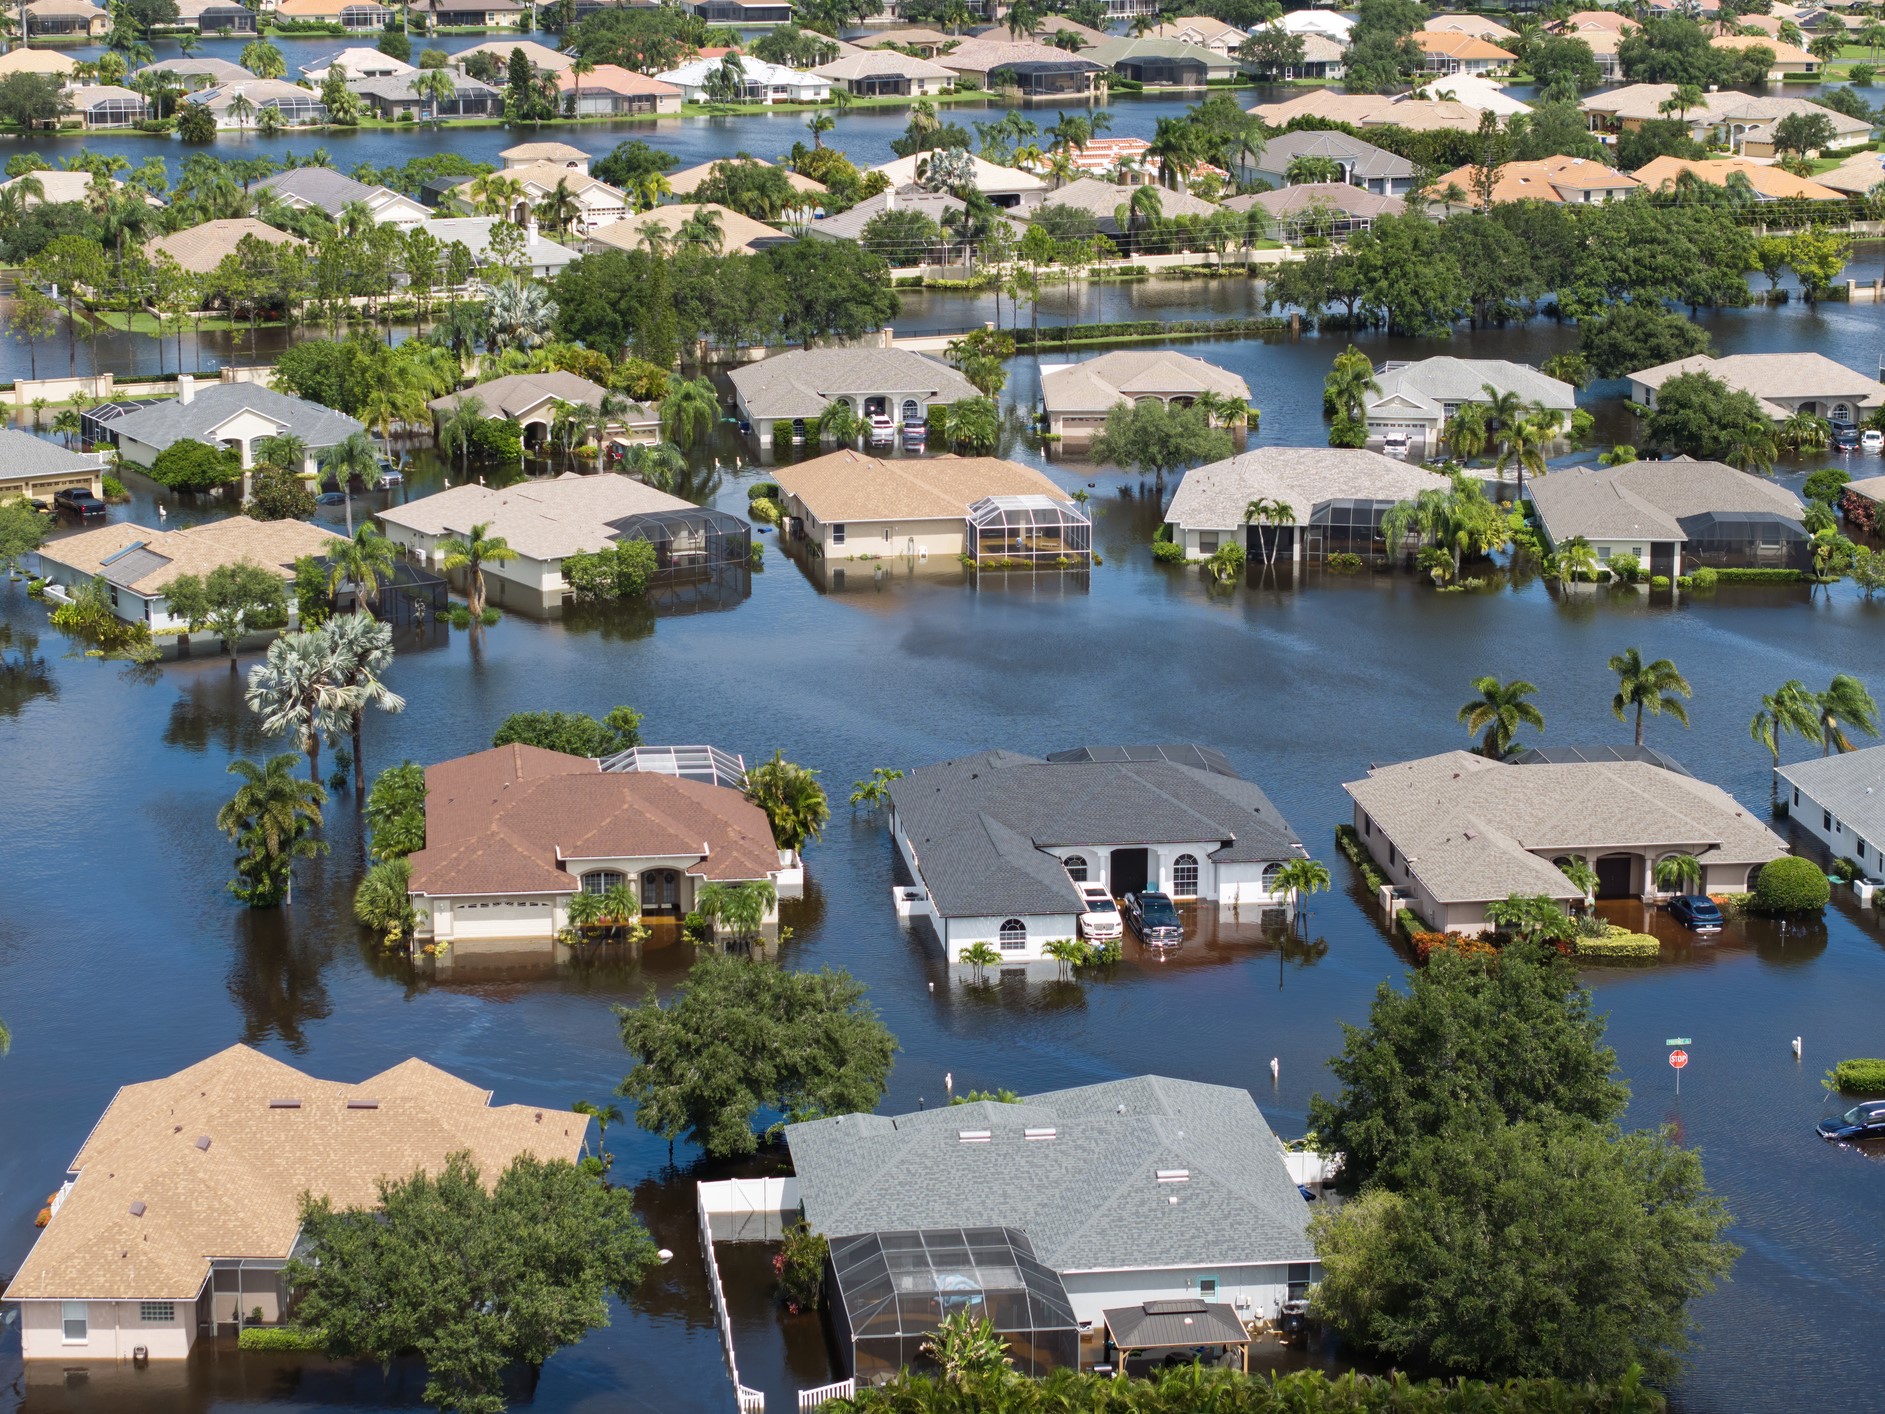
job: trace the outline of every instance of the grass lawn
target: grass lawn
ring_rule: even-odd
[[[156,336],[159,332],[158,321],[147,311],[130,312],[113,310],[94,311],[94,316],[106,327],[114,330]],[[247,321],[234,321],[226,316],[211,316],[203,319],[199,327],[193,319],[184,323],[185,332],[194,333],[200,327],[203,332],[226,332],[237,329],[248,330]],[[177,326],[173,323],[166,326],[162,332],[166,338],[174,338]]]

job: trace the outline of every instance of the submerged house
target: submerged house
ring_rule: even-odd
[[[1195,745],[1075,748],[1043,759],[997,749],[914,770],[893,785],[890,819],[893,839],[914,886],[899,890],[899,911],[929,921],[951,962],[978,942],[995,946],[1006,962],[1041,961],[1048,942],[1077,936],[1078,882],[1100,882],[1116,897],[1147,890],[1163,891],[1177,900],[1216,903],[1220,909],[1284,907],[1276,876],[1283,863],[1306,856],[1298,837],[1258,786],[1242,779],[1219,752]]]
[[[806,1223],[830,1243],[831,1327],[846,1375],[870,1384],[927,1364],[921,1345],[950,1313],[969,1308],[989,1317],[1023,1375],[1174,1352],[1187,1361],[1198,1347],[1243,1346],[1249,1323],[1276,1319],[1285,1301],[1303,1296],[1320,1273],[1306,1229],[1310,1209],[1290,1173],[1283,1147],[1246,1090],[1158,1076],[1140,1076],[1028,1096],[1015,1103],[980,1101],[897,1115],[849,1114],[788,1125],[785,1132]]]
[[[1816,352],[1767,354],[1742,354],[1717,357],[1698,355],[1630,373],[1630,398],[1653,410],[1662,385],[1677,376],[1702,372],[1754,397],[1771,420],[1780,421],[1798,410],[1833,421],[1856,422],[1885,404],[1885,383]]]
[[[978,397],[978,391],[959,371],[932,355],[899,349],[847,348],[809,348],[786,351],[733,369],[729,375],[739,416],[763,450],[771,449],[781,435],[797,442],[835,402],[846,402],[862,421],[885,415],[898,427],[926,424],[930,407]]]
[[[589,1119],[560,1106],[491,1105],[491,1093],[415,1057],[356,1083],[318,1079],[244,1045],[234,1045],[165,1078],[123,1086],[86,1137],[53,1201],[49,1219],[4,1295],[19,1310],[24,1358],[64,1362],[186,1359],[199,1338],[281,1323],[290,1298],[281,1273],[299,1242],[301,1198],[310,1194],[342,1207],[376,1205],[379,1180],[441,1171],[452,1153],[469,1152],[487,1186],[520,1156],[574,1163],[581,1155]]]
[[[1205,394],[1236,398],[1247,406],[1251,393],[1244,378],[1199,358],[1169,350],[1119,350],[1076,363],[1041,363],[1041,391],[1049,431],[1064,441],[1088,441],[1102,429],[1112,406],[1156,401],[1171,407],[1187,407]]]
[[[154,403],[108,403],[88,410],[83,419],[90,439],[116,447],[125,462],[140,469],[152,466],[159,454],[179,441],[192,440],[236,452],[245,471],[254,465],[258,446],[269,439],[289,433],[301,439],[308,451],[301,471],[311,475],[318,470],[318,453],[365,429],[362,423],[348,415],[257,383],[212,383],[199,386],[192,375],[177,376],[178,398]]]
[[[1411,458],[1422,459],[1432,454],[1445,425],[1463,404],[1489,401],[1488,386],[1496,393],[1516,393],[1523,402],[1561,413],[1565,426],[1575,406],[1576,388],[1525,364],[1499,359],[1468,359],[1439,355],[1412,362],[1386,362],[1377,374],[1380,391],[1366,403],[1365,412],[1369,439],[1406,438]]]
[[[1741,893],[1750,889],[1761,867],[1788,852],[1784,841],[1727,792],[1655,759],[1559,759],[1556,753],[1539,753],[1529,760],[1502,762],[1459,750],[1371,769],[1366,777],[1343,786],[1354,802],[1354,827],[1380,870],[1409,907],[1431,928],[1469,934],[1486,932],[1485,905],[1516,895],[1543,895],[1571,907],[1584,897],[1560,867],[1580,857],[1597,873],[1597,899],[1653,897],[1655,864],[1670,856],[1691,855],[1701,863],[1705,893]]]
[[[1885,877],[1885,746],[1876,746],[1798,762],[1776,769],[1790,819],[1820,843],[1834,859],[1846,857],[1859,865],[1863,877],[1875,881]]]

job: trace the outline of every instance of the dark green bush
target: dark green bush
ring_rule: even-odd
[[[232,451],[187,438],[173,443],[158,454],[149,470],[150,477],[172,490],[208,490],[240,480],[242,474],[241,459]]]
[[[283,1326],[248,1326],[239,1331],[238,1346],[240,1350],[272,1351],[318,1351],[324,1347],[325,1341],[321,1333]]]
[[[1171,541],[1162,540],[1153,542],[1151,547],[1153,558],[1161,564],[1184,563],[1187,557],[1183,547]]]
[[[1794,856],[1788,856],[1770,862],[1762,868],[1756,880],[1754,891],[1756,902],[1761,911],[1773,914],[1815,912],[1824,908],[1830,899],[1830,884],[1824,872],[1812,861]]]
[[[1712,576],[1712,580],[1724,583],[1799,583],[1804,577],[1804,573],[1796,569],[1762,568],[1725,568],[1716,570],[1706,569],[1696,571],[1694,577],[1697,588],[1703,587],[1703,574],[1707,573]]]
[[[1843,1093],[1885,1093],[1885,1059],[1875,1058],[1844,1059],[1827,1073],[1826,1082],[1828,1088]]]

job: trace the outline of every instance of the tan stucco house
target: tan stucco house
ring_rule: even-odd
[[[1050,433],[1067,442],[1087,442],[1102,429],[1110,409],[1116,405],[1157,401],[1170,406],[1189,406],[1203,393],[1235,398],[1247,405],[1251,394],[1246,380],[1204,360],[1168,350],[1121,350],[1077,363],[1041,365],[1042,398]]]

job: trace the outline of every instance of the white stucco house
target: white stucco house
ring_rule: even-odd
[[[158,403],[109,403],[87,410],[85,419],[91,439],[115,445],[125,462],[140,468],[150,468],[160,453],[177,442],[192,440],[236,452],[245,471],[255,466],[257,446],[269,438],[292,433],[308,447],[303,473],[316,474],[319,453],[366,429],[363,424],[348,415],[251,381],[199,385],[191,374],[177,377],[178,397]]]
[[[1789,818],[1802,830],[1820,842],[1834,858],[1847,857],[1859,865],[1864,877],[1875,882],[1885,878],[1885,746],[1874,746],[1850,752],[1835,753],[1776,768]]]

